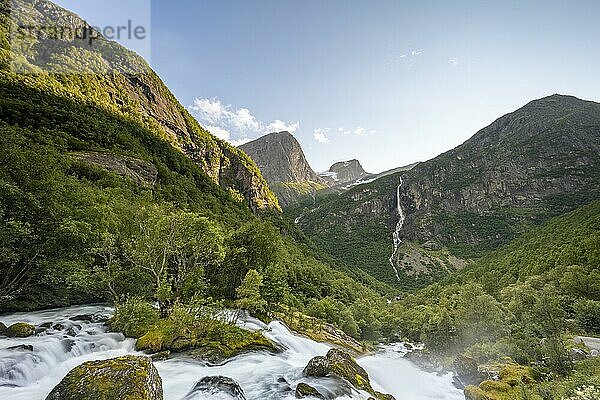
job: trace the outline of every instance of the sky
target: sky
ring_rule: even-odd
[[[368,172],[378,172],[431,158],[458,145],[497,118],[537,98],[559,93],[600,101],[600,23],[600,1],[512,1],[295,0],[59,0],[55,2],[81,15],[92,24],[115,24],[127,18],[148,26],[148,37],[143,43],[127,42],[123,44],[141,53],[180,101],[212,133],[237,145],[272,131],[289,130],[298,138],[314,170],[325,171],[333,162],[357,158]]]

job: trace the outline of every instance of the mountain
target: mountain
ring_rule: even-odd
[[[285,206],[296,202],[300,197],[309,195],[320,189],[325,187],[326,182],[314,172],[307,161],[301,146],[297,140],[291,133],[284,131],[266,135],[238,147],[250,157],[255,162],[271,188],[276,194],[281,204]]]
[[[223,141],[216,138],[198,124],[140,56],[116,43],[106,39],[78,16],[48,1],[42,0],[17,0],[1,2],[3,19],[2,66],[15,73],[9,77],[14,84],[37,88],[41,87],[58,95],[67,96],[84,104],[92,103],[106,110],[139,121],[199,165],[212,181],[226,189],[242,195],[253,210],[278,209],[277,202],[257,168],[245,154]],[[93,32],[97,35],[93,41],[76,35],[55,35],[47,25],[48,20],[61,28],[61,32]]]
[[[317,202],[288,210],[288,214],[316,246],[349,265],[358,266],[381,280],[407,287],[422,286],[465,266],[465,260],[479,257],[509,241],[524,230],[600,197],[600,104],[568,96],[554,95],[533,101],[516,111],[500,118],[461,145],[429,161],[418,164],[408,171],[388,175],[340,194],[319,198]],[[393,251],[392,235],[400,219],[398,204],[405,217],[398,236],[403,242],[390,261]],[[398,279],[392,266],[398,271]]]
[[[209,134],[189,115],[142,58],[115,43],[99,38],[92,47],[75,38],[53,39],[42,30],[31,36],[17,22],[28,26],[47,23],[82,28],[90,27],[85,21],[49,1],[1,1],[0,5],[0,312],[53,307],[126,298],[133,295],[153,301],[159,296],[210,296],[215,299],[232,299],[250,268],[261,274],[270,303],[298,307],[326,297],[347,313],[356,300],[368,298],[375,305],[384,301],[380,294],[389,289],[365,275],[333,269],[327,259],[295,239],[302,234],[281,218],[276,200],[255,164],[246,154]],[[27,46],[16,46],[8,32],[27,38]],[[359,338],[361,334],[354,322],[349,331]]]
[[[332,165],[327,172],[321,172],[319,175],[328,182],[329,186],[344,185],[351,183],[370,175],[363,168],[359,161],[355,159],[352,160],[339,162]]]

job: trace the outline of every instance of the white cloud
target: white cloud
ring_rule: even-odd
[[[231,134],[226,130],[216,126],[206,126],[205,129],[207,130],[215,136],[223,140],[230,140]]]
[[[411,56],[416,56],[420,55],[424,53],[424,50],[418,50],[420,51],[414,50],[411,51]]]
[[[458,61],[454,59],[450,59],[449,62],[449,64],[453,66],[454,67],[458,66],[459,64],[459,62]]]
[[[317,142],[322,143],[328,143],[329,139],[327,135],[330,130],[330,128],[318,128],[314,130],[313,135],[314,138]]]
[[[285,122],[279,119],[276,119],[270,122],[264,122],[257,119],[247,107],[235,108],[231,105],[226,105],[216,98],[209,99],[205,98],[195,98],[193,103],[189,108],[193,115],[198,119],[199,123],[214,135],[237,146],[248,141],[253,140],[249,137],[258,137],[271,132],[288,131],[292,134],[300,129],[300,122]]]
[[[358,136],[359,136],[363,135],[366,131],[366,129],[362,127],[359,127],[355,129],[354,134]]]
[[[300,125],[298,121],[291,123],[288,124],[283,121],[276,119],[267,126],[267,129],[272,132],[278,132],[285,131],[289,132],[293,134],[294,133],[299,129]]]

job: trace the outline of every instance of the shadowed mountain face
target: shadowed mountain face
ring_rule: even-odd
[[[313,195],[318,190],[326,187],[326,182],[313,171],[305,157],[302,147],[293,135],[285,131],[266,135],[238,147],[255,161],[272,190],[278,197],[280,204],[284,206],[295,203],[301,198],[308,195]]]
[[[530,103],[518,110],[500,118],[461,145],[429,161],[418,164],[412,170],[383,177],[371,183],[354,188],[340,195],[325,197],[307,210],[296,209],[292,216],[299,217],[299,226],[320,247],[351,265],[360,266],[373,275],[388,282],[395,282],[396,278],[387,258],[391,252],[393,230],[398,219],[396,195],[401,176],[400,200],[406,219],[400,235],[404,244],[393,261],[400,271],[401,283],[424,284],[431,281],[430,277],[442,276],[461,263],[445,262],[451,255],[464,259],[478,257],[510,240],[529,226],[538,224],[555,215],[561,214],[600,197],[600,104],[568,96],[554,95]],[[428,261],[420,256],[428,252]],[[413,249],[422,250],[418,256]]]

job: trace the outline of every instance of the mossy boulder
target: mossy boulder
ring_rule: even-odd
[[[222,376],[207,376],[198,381],[192,390],[185,396],[184,400],[200,398],[204,398],[204,394],[208,397],[222,393],[224,393],[236,400],[247,400],[244,391],[236,381],[230,378]]]
[[[4,335],[5,331],[7,330],[7,326],[4,323],[0,322],[0,335]]]
[[[86,362],[72,369],[66,376],[52,391],[45,400],[163,400],[162,381],[156,369],[152,364],[150,358],[130,355],[112,359]]]
[[[136,350],[152,353],[167,351],[172,353],[183,352],[192,357],[204,360],[214,364],[219,363],[237,355],[252,351],[264,351],[275,352],[279,349],[259,332],[249,332],[234,326],[227,326],[223,325],[221,334],[213,333],[208,336],[190,329],[185,336],[174,336],[169,330],[157,328],[148,332],[136,341]]]
[[[305,383],[299,383],[296,388],[295,393],[295,397],[299,399],[307,397],[311,397],[321,399],[325,399],[325,398],[322,394],[318,392],[318,390],[311,386]]]
[[[340,377],[348,382],[357,389],[366,391],[378,399],[393,400],[393,396],[379,393],[373,390],[368,374],[348,353],[338,349],[332,349],[327,353],[326,357],[318,356],[310,360],[304,371],[304,375],[311,377],[323,377],[333,375]]]
[[[17,337],[22,338],[31,336],[35,334],[35,327],[30,324],[22,322],[18,322],[9,326],[9,327],[4,330],[4,335],[8,337]]]

